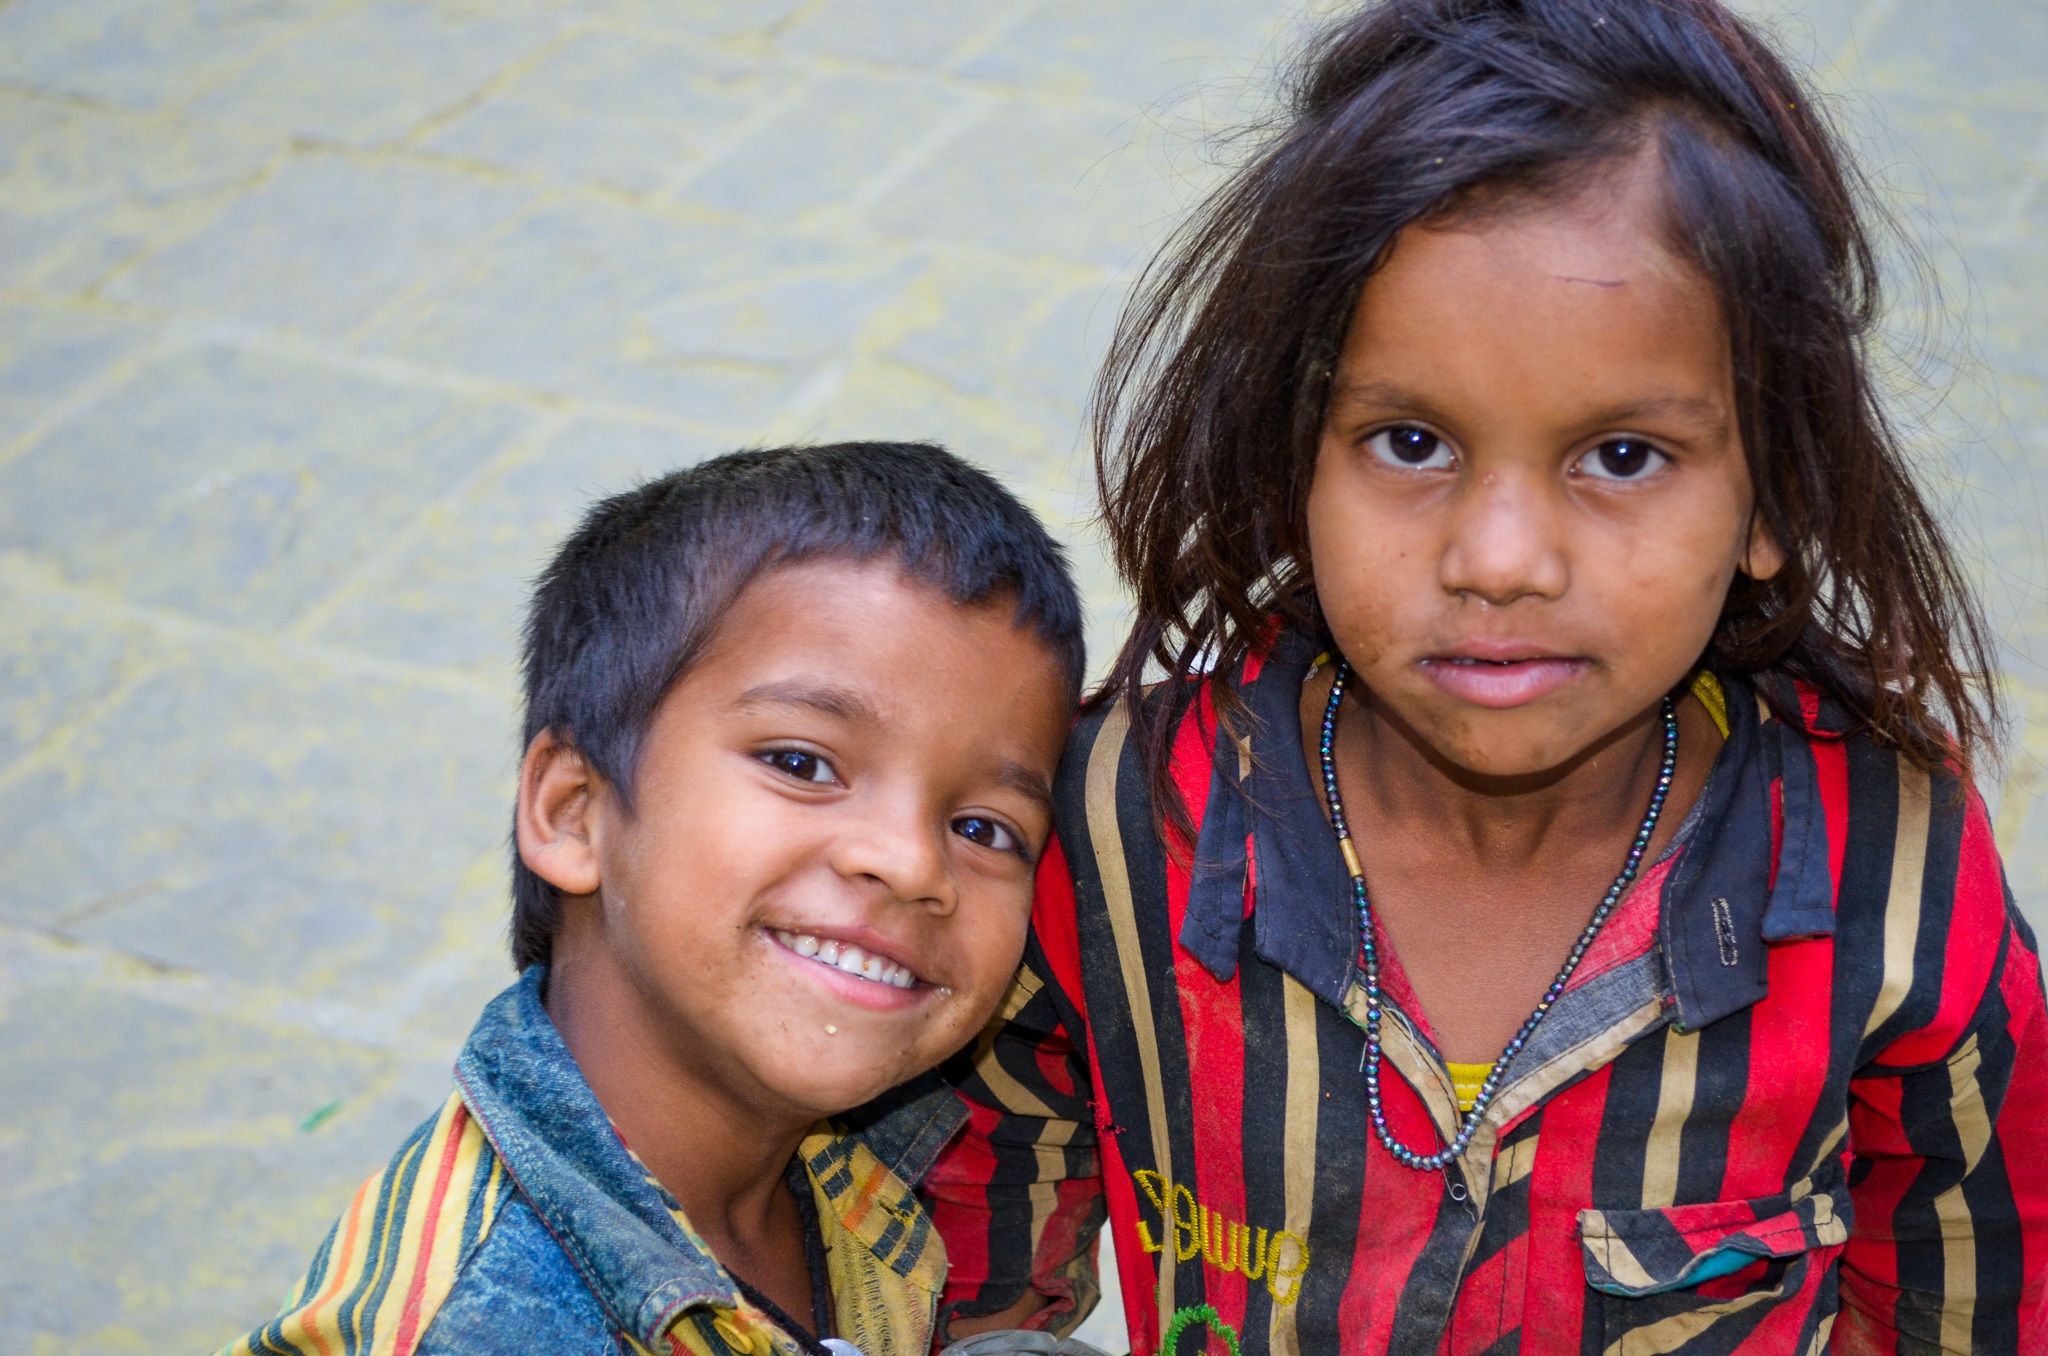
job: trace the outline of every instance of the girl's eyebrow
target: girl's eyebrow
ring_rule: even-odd
[[[1725,403],[1708,397],[1675,394],[1622,402],[1596,411],[1583,422],[1589,425],[1625,424],[1645,418],[1672,418],[1704,426],[1719,427],[1726,423],[1730,415]],[[1332,392],[1332,403],[1341,400],[1397,410],[1424,412],[1434,409],[1434,402],[1419,393],[1401,385],[1377,379],[1365,378],[1336,382]]]
[[[1730,413],[1723,402],[1706,397],[1671,395],[1621,403],[1598,411],[1588,422],[1596,424],[1624,424],[1648,417],[1673,418],[1705,426],[1719,427],[1727,422]]]

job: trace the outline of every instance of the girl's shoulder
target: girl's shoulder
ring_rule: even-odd
[[[2038,986],[2039,961],[2035,937],[2008,887],[1985,799],[1954,762],[1933,768],[1868,734],[1847,729],[1849,721],[1809,689],[1797,686],[1799,720],[1774,715],[1761,699],[1759,728],[1770,756],[1774,893],[1789,872],[1804,870],[1824,883],[1837,983],[1869,990],[1868,1051],[1885,1050],[1885,1061],[1945,1055],[1987,996],[2013,983]]]

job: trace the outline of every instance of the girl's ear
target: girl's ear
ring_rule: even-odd
[[[1760,514],[1753,513],[1748,543],[1738,563],[1738,568],[1742,573],[1759,582],[1766,581],[1778,574],[1785,564],[1785,556]]]
[[[556,738],[552,732],[543,731],[535,736],[522,760],[515,825],[518,851],[525,865],[568,897],[596,894],[600,883],[596,802],[602,782],[577,748]]]

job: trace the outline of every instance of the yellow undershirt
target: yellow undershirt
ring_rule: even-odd
[[[1713,674],[1701,669],[1691,680],[1690,691],[1713,720],[1725,741],[1729,731],[1725,691]],[[1447,1062],[1445,1067],[1450,1074],[1458,1108],[1461,1113],[1470,1111],[1491,1069],[1491,1064],[1471,1064]]]

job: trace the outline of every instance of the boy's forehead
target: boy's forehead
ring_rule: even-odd
[[[766,571],[739,594],[695,669],[727,691],[720,698],[730,709],[800,708],[837,721],[882,726],[904,722],[936,706],[1001,730],[1020,716],[1017,706],[1043,691],[1064,705],[1065,683],[1058,655],[1034,627],[1018,618],[1014,596],[1004,591],[964,604],[889,557],[864,560],[831,559],[796,562]],[[686,674],[681,686],[703,690]]]

